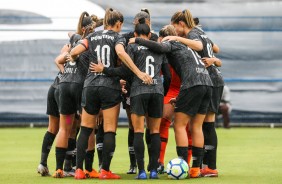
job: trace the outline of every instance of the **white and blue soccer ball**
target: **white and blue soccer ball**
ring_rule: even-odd
[[[187,178],[189,174],[189,167],[186,161],[180,158],[175,158],[171,160],[170,160],[168,164],[167,165],[167,174],[169,179],[174,179],[178,180]]]

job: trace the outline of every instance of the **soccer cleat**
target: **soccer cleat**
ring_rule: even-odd
[[[215,169],[211,169],[207,167],[206,167],[202,169],[201,170],[201,175],[204,177],[218,177],[218,171]]]
[[[74,177],[75,175],[75,169],[72,169],[68,171],[64,170],[64,177]]]
[[[42,175],[40,176],[50,176],[50,175],[49,171],[48,166],[44,166],[41,164],[39,164],[37,170],[38,173]]]
[[[63,170],[59,169],[56,171],[55,172],[53,175],[53,178],[64,178],[64,174]]]
[[[157,169],[158,174],[163,174],[167,172],[164,170],[164,165],[161,163],[159,163],[159,167]]]
[[[150,177],[148,178],[153,179],[159,179],[158,174],[156,170],[151,170],[150,173]]]
[[[78,180],[86,179],[86,176],[84,172],[82,172],[84,171],[80,169],[76,169],[75,173],[74,178]]]
[[[190,178],[200,178],[201,176],[201,174],[200,167],[198,167],[192,168],[194,167],[190,168]]]
[[[130,168],[127,173],[128,174],[136,174],[136,168],[137,170],[136,166],[130,166]]]
[[[93,168],[91,172],[90,172],[86,170],[84,171],[86,178],[99,178],[99,173],[94,169]]]
[[[103,169],[102,168],[99,175],[99,179],[120,179],[121,177],[120,176],[115,174],[110,171],[107,171]]]
[[[139,170],[138,176],[137,174],[136,179],[142,179],[140,180],[147,179],[147,176],[145,170],[141,170],[140,172]]]

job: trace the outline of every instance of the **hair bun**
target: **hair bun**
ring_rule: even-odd
[[[145,24],[145,18],[143,17],[138,20],[139,24]]]

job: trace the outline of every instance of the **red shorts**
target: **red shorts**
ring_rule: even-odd
[[[179,92],[179,88],[176,88],[170,87],[167,94],[164,98],[164,104],[169,104],[170,99],[172,98],[176,98],[178,96]]]

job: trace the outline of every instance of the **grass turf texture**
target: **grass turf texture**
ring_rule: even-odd
[[[119,128],[117,134],[116,151],[112,162],[111,169],[116,173],[121,174],[122,180],[114,180],[102,181],[97,179],[77,180],[71,178],[55,179],[51,177],[41,177],[36,171],[40,158],[41,144],[46,128],[5,128],[0,130],[0,162],[1,166],[0,179],[0,183],[6,184],[11,183],[61,183],[104,183],[165,183],[203,183],[207,184],[212,183],[282,183],[282,176],[281,171],[282,161],[281,157],[282,153],[281,138],[282,129],[258,128],[233,128],[229,130],[221,129],[217,129],[219,142],[218,155],[218,162],[219,178],[206,178],[182,180],[176,181],[172,180],[168,180],[166,175],[160,175],[161,180],[152,180],[142,181],[134,179],[135,175],[129,175],[125,174],[129,167],[129,159],[127,145],[127,128]],[[176,152],[173,129],[170,129],[170,136],[165,159],[166,164],[171,159],[176,157]],[[54,144],[50,153],[48,163],[50,171],[52,174],[55,169],[55,163]],[[96,153],[93,167],[97,170],[97,155]],[[148,157],[146,155],[146,165]]]

